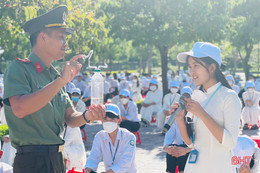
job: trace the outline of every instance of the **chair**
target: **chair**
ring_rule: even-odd
[[[82,142],[87,142],[87,139],[85,129],[84,128],[82,129],[83,135],[82,140],[84,141]]]
[[[137,132],[132,132],[133,134],[137,136],[136,144],[141,144],[141,140],[139,131],[135,131]]]
[[[71,171],[70,169],[67,173],[85,173],[85,172],[84,168],[83,170],[79,172],[74,170],[74,169],[73,167]]]
[[[153,116],[151,122],[152,123],[156,123],[156,120]]]

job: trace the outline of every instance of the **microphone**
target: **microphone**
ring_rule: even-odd
[[[189,93],[183,93],[180,98],[179,102],[181,106],[177,108],[173,114],[171,114],[171,115],[168,119],[164,126],[163,131],[165,134],[168,131],[174,122],[177,116],[181,109],[181,108],[186,111],[186,110],[185,106],[187,102],[184,100],[191,97]]]

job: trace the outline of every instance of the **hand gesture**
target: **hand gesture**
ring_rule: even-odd
[[[242,164],[244,165],[240,165],[242,166],[239,168],[239,173],[251,173],[250,168],[249,166]]]
[[[186,103],[185,107],[187,110],[187,111],[200,118],[200,114],[201,116],[205,111],[198,102],[189,98],[187,99],[185,99],[187,103]]]
[[[62,78],[65,83],[71,82],[70,81],[80,72],[82,65],[83,64],[81,64],[77,61],[78,59],[83,57],[85,55],[76,55],[78,56],[74,56],[70,61],[66,61],[64,67],[63,72],[61,76],[61,80]]]
[[[105,112],[106,106],[102,105],[104,106],[94,104],[89,107],[89,111],[86,112],[85,116],[87,120],[92,121],[99,120],[103,120],[105,116]]]

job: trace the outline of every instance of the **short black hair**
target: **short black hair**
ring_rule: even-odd
[[[108,117],[112,119],[116,119],[115,118],[119,119],[119,116],[118,116],[111,112],[106,112],[106,117]]]
[[[37,38],[40,33],[43,32],[49,35],[52,33],[53,29],[51,28],[49,28],[47,29],[33,33],[34,34],[30,35],[30,42],[32,47],[34,47],[35,46],[37,42]]]

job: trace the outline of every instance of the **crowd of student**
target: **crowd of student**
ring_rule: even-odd
[[[115,73],[112,75],[107,73],[104,77],[104,103],[111,103],[109,116],[113,117],[102,123],[106,133],[99,131],[94,140],[90,156],[86,158],[86,154],[80,131],[84,126],[80,128],[72,128],[65,125],[66,129],[64,133],[65,147],[64,153],[68,170],[73,168],[82,169],[86,167],[86,172],[94,172],[97,168],[98,163],[103,159],[106,168],[114,167],[121,172],[136,172],[136,167],[134,161],[135,144],[136,140],[133,134],[128,132],[135,132],[139,130],[142,125],[144,127],[149,126],[155,119],[157,127],[162,130],[162,134],[164,134],[163,128],[166,121],[173,112],[171,108],[174,104],[179,102],[181,95],[186,92],[191,94],[196,88],[189,75],[188,71],[181,70],[175,73],[169,69],[167,76],[169,93],[163,97],[162,88],[162,84],[158,74],[149,75],[145,74],[141,76],[127,73]],[[244,105],[242,110],[241,121],[243,130],[249,129],[254,130],[258,129],[260,110],[259,105],[260,97],[258,79],[255,80],[252,75],[249,81],[246,81],[243,88],[240,77],[236,74],[235,78],[226,71],[225,76],[229,84],[238,95]],[[175,121],[165,136],[164,149],[166,153],[167,167],[167,172],[175,172],[177,164],[180,172],[184,170],[185,164],[191,149],[187,147],[181,136],[177,122]],[[75,108],[78,112],[84,112],[91,104],[91,75],[79,73],[74,80],[68,83],[66,87]],[[6,163],[12,165],[15,153],[15,149],[10,144],[10,140],[8,136],[2,137],[4,154],[1,161]],[[258,166],[259,151],[255,145],[251,144],[251,156],[253,154]],[[123,140],[124,144],[118,144],[119,148],[116,146],[115,141],[119,141],[124,136]],[[118,125],[120,127],[114,135],[112,140],[110,133],[115,131]],[[2,107],[1,116],[1,123],[5,123]],[[3,83],[1,83],[0,94],[4,91]],[[108,159],[113,152],[115,157],[111,160]],[[101,144],[103,139],[107,139],[108,143]],[[124,155],[124,159],[118,157]],[[123,152],[128,150],[128,154]],[[248,141],[246,145],[250,144]]]

